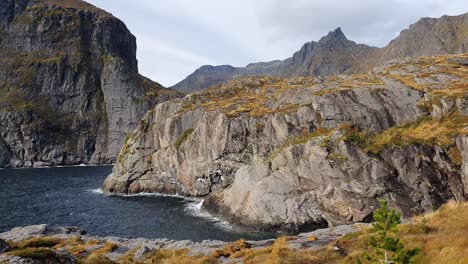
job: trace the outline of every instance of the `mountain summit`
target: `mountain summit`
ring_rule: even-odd
[[[246,67],[232,67],[228,73],[217,66],[212,66],[209,71],[197,71],[171,88],[187,93],[204,89],[217,84],[224,83],[236,77],[250,75],[264,75],[282,77],[313,76],[321,76],[363,72],[386,61],[396,58],[428,55],[464,53],[468,51],[468,13],[457,16],[444,16],[440,18],[423,18],[403,31],[384,48],[377,48],[362,44],[358,44],[347,39],[340,27],[330,32],[318,41],[309,42],[303,45],[301,49],[290,58],[283,61],[277,61],[250,64]]]

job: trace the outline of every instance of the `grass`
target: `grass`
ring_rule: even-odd
[[[254,118],[258,118],[276,113],[286,113],[297,110],[300,106],[297,104],[286,103],[274,108],[270,106],[268,102],[279,100],[287,91],[309,86],[313,85],[313,78],[303,78],[299,81],[293,81],[286,79],[272,77],[258,76],[249,76],[231,81],[225,84],[212,87],[205,91],[191,95],[189,101],[187,101],[177,113],[179,115],[197,108],[202,108],[208,111],[221,111],[231,118],[237,117],[243,114],[246,114]]]
[[[260,263],[273,264],[305,264],[334,263],[339,259],[339,255],[334,252],[325,252],[303,249],[293,249],[288,246],[289,237],[281,237],[276,240],[273,245],[262,248],[248,249],[244,249],[232,256],[231,258],[239,259],[248,264]]]
[[[67,9],[85,10],[90,11],[98,15],[102,18],[109,18],[113,16],[109,13],[90,4],[86,2],[79,0],[46,0],[39,3],[32,7],[38,8],[41,7],[45,7],[48,5],[53,5]]]
[[[55,255],[53,251],[48,248],[44,248],[40,247],[42,248],[24,248],[11,251],[7,252],[8,255],[17,256],[17,257],[33,259],[38,260],[48,260],[54,257]]]
[[[211,256],[196,255],[194,256],[189,255],[188,249],[180,249],[178,250],[159,250],[149,253],[145,256],[146,258],[144,262],[146,264],[215,264],[220,263],[219,260]]]
[[[30,258],[38,260],[50,260],[56,257],[54,250],[64,250],[71,253],[73,255],[78,258],[78,263],[87,264],[101,264],[114,263],[105,256],[105,255],[117,249],[117,245],[106,241],[94,240],[83,241],[80,237],[74,237],[67,239],[61,239],[53,237],[35,237],[10,244],[12,248],[7,254],[26,258]],[[85,249],[95,247],[97,248],[89,252]]]
[[[181,137],[180,137],[176,140],[174,144],[177,149],[179,149],[184,142],[189,139],[192,134],[193,134],[195,130],[192,128],[185,130]]]
[[[350,89],[363,88],[378,90],[385,84],[382,79],[378,76],[374,74],[358,74],[346,75],[334,76],[328,77],[325,81],[327,88],[318,90],[313,93],[313,95],[318,96],[325,96],[325,95],[349,91]]]
[[[467,263],[468,249],[468,240],[466,237],[466,230],[468,230],[468,203],[462,203],[450,202],[435,212],[414,218],[408,223],[399,225],[399,231],[398,235],[405,244],[411,247],[419,247],[423,253],[416,257],[415,263],[433,264],[440,263]],[[363,231],[348,235],[338,240],[338,244],[349,254],[342,261],[342,263],[354,263],[354,259],[365,251],[369,236],[374,232],[371,228]]]
[[[307,143],[308,142],[315,138],[322,137],[326,137],[332,134],[334,130],[332,129],[317,128],[317,129],[311,132],[304,130],[301,134],[297,135],[290,136],[290,137],[286,139],[286,141],[269,156],[268,155],[267,160],[271,160],[275,158],[276,156],[287,148],[298,145]]]
[[[140,264],[146,263],[169,264],[207,264],[224,263],[223,258],[228,258],[235,263],[254,264],[258,263],[275,264],[308,264],[355,263],[356,258],[362,256],[368,249],[369,237],[376,232],[372,227],[365,227],[359,231],[348,234],[334,241],[324,248],[318,250],[300,249],[291,248],[287,243],[295,237],[281,237],[275,240],[273,244],[269,246],[254,248],[243,239],[229,244],[209,255],[191,255],[188,249],[164,249],[151,252],[145,255],[144,260],[138,261],[134,260],[133,256],[137,249],[129,250],[117,263],[127,264],[131,263]],[[415,217],[405,223],[398,226],[398,236],[406,246],[413,248],[417,247],[421,249],[421,254],[416,257],[414,264],[467,263],[468,249],[468,240],[465,235],[468,228],[468,202],[449,202],[435,212]],[[51,237],[40,237],[15,243],[16,247],[6,254],[39,260],[47,260],[54,259],[55,255],[52,249],[61,248],[69,251],[76,246],[93,245],[101,245],[101,247],[85,256],[81,253],[76,255],[80,264],[104,264],[115,263],[104,255],[116,249],[116,245],[105,241],[95,240],[84,242],[78,237],[62,240]],[[307,241],[316,241],[317,237],[311,236]],[[29,246],[22,248],[17,246]],[[335,250],[337,246],[339,251]]]
[[[251,248],[251,244],[248,243],[244,240],[240,240],[233,242],[226,245],[223,249],[219,249],[214,252],[212,256],[217,258],[221,257],[225,257],[227,258],[233,255],[242,250],[246,249]]]
[[[468,56],[464,54],[459,55],[453,55],[429,57],[422,57],[394,64],[377,73],[372,72],[364,74],[342,75],[332,76],[325,79],[323,83],[316,83],[311,77],[297,82],[290,79],[285,79],[261,76],[249,76],[233,80],[225,84],[212,87],[205,91],[192,94],[182,101],[183,105],[175,115],[179,115],[200,108],[206,111],[219,111],[231,118],[235,118],[244,115],[254,118],[258,118],[279,113],[285,114],[297,111],[302,105],[288,102],[283,98],[290,98],[304,92],[305,96],[317,97],[335,93],[345,92],[354,89],[365,89],[378,92],[385,88],[384,78],[393,79],[410,88],[431,93],[435,97],[449,97],[460,98],[467,95],[467,87],[468,69],[450,61],[454,58],[463,58]],[[445,86],[441,87],[440,81],[435,81],[440,74],[450,75],[451,77],[442,82]]]
[[[390,128],[379,134],[374,135],[370,135],[365,132],[360,132],[356,130],[349,130],[343,139],[353,141],[364,150],[371,153],[378,154],[385,148],[391,146],[407,146],[415,144],[436,145],[447,147],[451,147],[454,143],[454,138],[458,135],[468,135],[468,116],[466,116],[455,113],[440,120],[428,118],[419,120],[418,121]],[[457,161],[456,153],[452,153],[452,157]]]
[[[61,240],[56,238],[50,237],[35,237],[20,242],[14,243],[13,242],[11,246],[14,248],[22,249],[23,248],[38,247],[36,248],[45,247],[53,247],[61,243]]]

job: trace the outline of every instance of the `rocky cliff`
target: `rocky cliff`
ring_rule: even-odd
[[[124,146],[112,173],[103,186],[106,191],[116,193],[156,192],[205,197],[204,207],[212,212],[226,216],[237,223],[266,230],[279,229],[296,231],[312,227],[322,227],[332,224],[367,221],[381,198],[387,199],[407,216],[434,209],[447,200],[464,200],[468,198],[467,152],[468,120],[467,82],[468,78],[468,54],[463,55],[398,59],[375,68],[367,74],[341,75],[324,78],[302,78],[284,79],[268,77],[250,77],[238,80],[158,105],[143,118],[135,132]]]
[[[138,74],[136,55],[136,39],[122,22],[108,13],[80,0],[5,0],[0,3],[0,100],[0,167],[22,167],[56,165],[71,165],[83,163],[109,163],[113,162],[125,140],[126,134],[132,131],[145,112],[160,102],[178,96],[176,92],[164,88]]]
[[[390,42],[386,47],[378,48],[356,43],[347,39],[339,27],[317,42],[308,42],[290,58],[283,61],[276,61],[250,64],[246,67],[218,66],[204,66],[190,75],[185,79],[172,87],[177,90],[186,93],[202,90],[214,85],[220,84],[241,76],[256,75],[264,75],[280,77],[319,76],[363,72],[392,59],[403,57],[411,57],[444,54],[468,53],[468,13],[458,16],[444,16],[440,18],[424,18],[402,31],[398,37]]]

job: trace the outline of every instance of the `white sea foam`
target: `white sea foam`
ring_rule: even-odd
[[[192,215],[203,218],[210,221],[214,222],[217,226],[222,228],[226,230],[231,230],[234,228],[233,227],[230,223],[215,216],[214,216],[202,208],[202,207],[204,200],[199,200],[190,203],[186,205],[186,211]]]
[[[151,193],[124,194],[113,194],[104,192],[101,188],[96,189],[88,190],[96,194],[102,194],[110,196],[127,197],[169,197],[183,199],[190,202],[186,204],[185,210],[190,214],[197,217],[200,217],[212,222],[218,226],[226,230],[232,230],[233,226],[230,223],[215,216],[214,216],[205,210],[203,210],[202,205],[204,201],[203,199],[187,197],[176,194]]]
[[[87,191],[97,194],[104,194],[104,191],[100,188],[96,188],[98,189],[93,189]]]
[[[65,168],[84,167],[109,167],[114,165],[112,164],[95,165],[87,164],[81,164],[79,165],[72,165],[54,166],[47,166],[29,167],[10,168],[7,169],[19,170],[36,169],[42,169],[61,168]]]

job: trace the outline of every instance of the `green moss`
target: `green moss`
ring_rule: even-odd
[[[175,144],[174,144],[177,149],[179,149],[182,144],[194,133],[194,129],[192,128],[191,128],[184,131],[183,135],[176,140]]]
[[[33,17],[29,14],[27,13],[25,13],[21,15],[16,17],[15,18],[13,21],[14,24],[25,25],[29,25],[33,23],[34,21]]]
[[[349,158],[341,154],[337,153],[331,153],[328,157],[329,159],[340,162],[346,162],[348,159]]]

